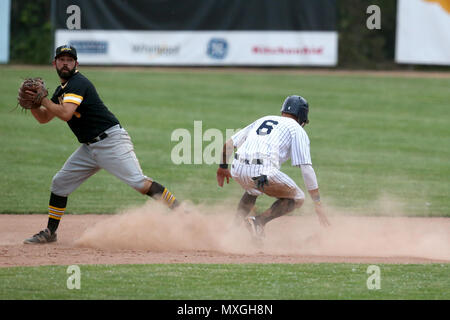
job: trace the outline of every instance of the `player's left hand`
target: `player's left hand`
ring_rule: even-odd
[[[322,206],[320,202],[317,203],[315,203],[315,210],[320,222],[321,226],[326,227],[332,226],[325,214]]]
[[[22,83],[19,89],[18,96],[18,101],[20,106],[25,109],[35,109],[40,107],[42,102],[43,98],[47,97],[48,91],[45,86],[45,83],[42,78],[26,78]]]
[[[221,187],[223,187],[225,178],[227,179],[227,184],[229,184],[229,179],[231,178],[231,174],[229,170],[229,169],[220,168],[220,166],[217,170],[216,176],[218,184]]]

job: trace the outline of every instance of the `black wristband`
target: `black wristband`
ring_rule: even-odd
[[[228,164],[220,164],[219,167],[223,169],[228,169]]]

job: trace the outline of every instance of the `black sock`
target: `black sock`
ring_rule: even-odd
[[[174,195],[166,188],[162,185],[154,181],[153,181],[149,190],[146,194],[156,200],[160,200],[160,199],[165,202],[168,206],[168,207],[172,209],[176,208],[180,204],[176,199]]]
[[[49,214],[48,224],[47,227],[51,232],[52,234],[55,233],[59,225],[59,223],[65,211],[67,203],[67,197],[65,197],[59,196],[53,193],[51,193],[48,210]]]

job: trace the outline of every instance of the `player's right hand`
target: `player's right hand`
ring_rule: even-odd
[[[315,209],[316,213],[318,216],[320,224],[324,227],[328,227],[331,226],[331,225],[323,210],[322,205],[319,203],[315,203]]]
[[[229,169],[220,168],[220,166],[217,170],[216,176],[218,184],[221,187],[223,187],[225,178],[227,179],[227,185],[229,182],[229,178],[231,178],[231,174],[229,170]]]

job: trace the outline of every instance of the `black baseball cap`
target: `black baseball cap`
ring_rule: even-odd
[[[57,47],[55,53],[55,59],[59,56],[63,54],[67,54],[71,56],[76,60],[77,60],[77,54],[76,49],[72,46],[67,45],[64,45]]]

